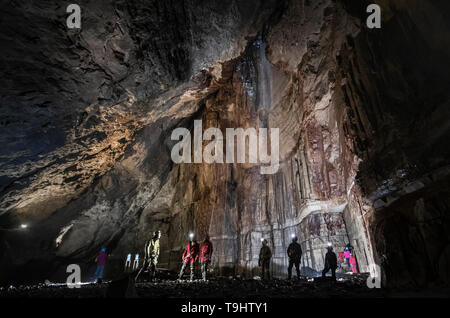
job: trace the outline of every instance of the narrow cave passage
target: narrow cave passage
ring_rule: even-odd
[[[106,1],[80,1],[82,27],[69,28],[68,13],[56,0],[29,4],[10,3],[0,21],[2,56],[0,144],[0,297],[98,297],[109,296],[174,297],[271,296],[318,297],[338,295],[344,297],[398,297],[414,289],[419,297],[424,294],[447,295],[450,277],[449,114],[450,26],[443,13],[450,11],[449,3],[425,2],[325,0],[247,1]],[[369,28],[367,7],[374,2],[381,11],[380,28]],[[81,288],[68,288],[69,266],[74,266],[73,278]],[[324,268],[336,267],[336,282],[330,274],[322,278]],[[288,268],[296,275],[295,263],[299,263],[300,279],[289,279]],[[195,264],[194,282],[189,283],[190,262]],[[177,281],[183,261],[187,264],[182,278]],[[294,239],[302,252],[291,253]],[[208,235],[213,250],[202,244]],[[204,283],[202,268],[210,280]],[[266,268],[271,280],[263,279]]]

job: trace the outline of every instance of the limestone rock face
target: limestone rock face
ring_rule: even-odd
[[[377,271],[372,264],[379,264],[385,283],[423,285],[432,280],[448,281],[449,243],[448,125],[450,96],[447,81],[450,58],[450,26],[442,13],[450,10],[449,4],[441,3],[378,1],[383,10],[382,29],[368,29],[365,25],[367,1],[298,0],[282,1],[105,1],[80,1],[83,17],[81,30],[67,30],[65,7],[57,1],[1,5],[6,14],[1,23],[2,68],[0,130],[0,160],[1,282],[65,278],[65,265],[75,263],[82,265],[83,279],[90,279],[94,255],[104,246],[111,254],[105,275],[121,275],[127,253],[140,254],[154,230],[162,230],[160,267],[178,271],[189,231],[200,241],[208,233],[214,245],[212,269],[219,275],[258,275],[258,259],[261,238],[267,239],[272,250],[272,275],[286,276],[287,259],[286,250],[293,234],[297,235],[303,250],[302,267],[321,271],[327,246],[331,242],[338,253],[349,241],[354,247],[360,271]],[[223,134],[223,154],[227,140],[226,128],[279,128],[279,166],[273,174],[261,174],[262,163],[173,163],[170,152],[178,141],[171,138],[174,128],[187,128],[194,135],[195,120],[201,120],[203,133],[209,128],[218,128]],[[202,141],[203,150],[210,142]]]

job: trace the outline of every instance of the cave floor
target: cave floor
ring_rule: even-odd
[[[135,291],[128,289],[128,296],[143,298],[256,298],[260,297],[269,298],[374,298],[397,297],[448,297],[449,290],[436,289],[418,290],[403,290],[371,289],[366,286],[365,276],[357,276],[349,278],[339,279],[336,283],[328,280],[305,278],[290,281],[279,279],[264,281],[251,279],[247,280],[235,278],[213,278],[207,282],[196,280],[192,282],[185,280],[180,281],[165,279],[158,279],[154,282],[136,282]],[[4,288],[0,288],[0,298],[103,298],[109,295],[117,295],[117,289],[122,296],[127,288],[127,283],[116,283],[104,282],[99,284],[89,283],[82,284],[79,288],[69,288],[64,284],[47,285],[43,284]],[[112,294],[111,289],[115,290]]]

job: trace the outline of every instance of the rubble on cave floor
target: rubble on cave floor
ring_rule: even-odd
[[[384,289],[369,289],[366,284],[367,275],[353,275],[343,278],[338,278],[338,282],[333,282],[328,278],[324,279],[320,278],[303,277],[299,280],[276,279],[265,281],[258,279],[248,279],[217,277],[205,282],[195,279],[192,283],[187,280],[157,279],[153,282],[142,281],[135,283],[133,293],[125,293],[125,289],[130,289],[128,283],[116,285],[112,282],[104,282],[100,284],[83,284],[78,288],[69,288],[63,284],[41,284],[29,286],[19,286],[1,287],[0,292],[0,298],[20,297],[39,298],[100,298],[120,294],[110,292],[112,287],[122,289],[122,295],[146,298],[253,298],[261,297],[278,298],[322,298],[327,297],[340,298],[401,296],[402,292],[395,294]],[[414,296],[413,291],[409,291],[409,296]]]
[[[330,277],[323,278],[315,276],[303,276],[299,279],[293,278],[292,280],[280,279],[262,280],[256,276],[252,279],[247,279],[239,277],[213,277],[207,282],[197,279],[191,282],[187,279],[176,280],[176,273],[162,271],[157,279],[152,282],[148,282],[142,277],[135,283],[126,276],[113,281],[105,281],[99,284],[88,282],[81,283],[79,288],[68,288],[66,284],[47,282],[43,284],[0,287],[0,298],[93,298],[116,297],[163,298],[255,298],[261,297],[268,298],[370,298],[397,297],[448,297],[450,292],[449,288],[429,287],[425,290],[414,288],[402,289],[368,288],[366,282],[369,274],[354,274],[350,275],[337,273],[337,282],[331,281]]]
[[[144,297],[178,297],[187,298],[196,297],[200,298],[217,297],[224,298],[233,297],[241,298],[266,297],[280,298],[295,297],[351,297],[359,295],[363,292],[369,297],[383,296],[379,293],[370,291],[365,284],[365,279],[355,278],[333,282],[328,279],[323,280],[319,278],[303,278],[299,280],[294,279],[290,281],[283,279],[264,280],[254,279],[225,278],[213,279],[205,283],[200,280],[195,280],[191,282],[184,280],[180,282],[165,280],[155,284],[141,283],[136,283],[136,290],[138,295]]]

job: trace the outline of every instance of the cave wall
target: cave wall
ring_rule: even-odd
[[[260,175],[259,165],[243,164],[226,165],[218,164],[195,164],[196,168],[182,166],[181,178],[188,178],[187,183],[178,179],[177,183],[186,184],[187,197],[184,193],[182,203],[193,202],[182,215],[192,215],[194,221],[187,221],[181,232],[185,236],[191,230],[195,230],[201,241],[205,233],[209,233],[216,247],[213,262],[218,272],[224,272],[220,268],[225,267],[230,271],[247,276],[257,274],[257,256],[259,252],[261,238],[267,238],[273,251],[273,275],[285,277],[287,260],[286,251],[292,233],[297,233],[309,258],[304,265],[314,270],[320,270],[323,265],[323,256],[328,242],[332,242],[337,249],[344,247],[348,240],[341,213],[345,205],[345,191],[339,169],[341,164],[337,146],[332,144],[338,140],[329,133],[328,122],[318,128],[316,118],[303,120],[298,108],[304,107],[303,92],[300,86],[299,72],[293,73],[269,63],[266,56],[266,45],[260,36],[249,45],[243,56],[224,67],[219,90],[204,100],[205,108],[200,117],[203,122],[203,128],[218,127],[223,131],[228,127],[280,127],[281,166],[278,172],[272,175]],[[329,107],[321,116],[328,118],[333,115],[333,108]],[[170,264],[178,264],[180,250],[170,260]],[[174,240],[174,247],[181,247],[185,238],[181,237],[181,241]],[[309,217],[312,212],[316,217]],[[336,125],[331,118],[330,123]],[[308,131],[303,136],[302,131]]]
[[[448,3],[440,2],[425,3],[420,1],[402,2],[379,1],[383,11],[383,32],[364,29],[354,38],[348,38],[340,54],[339,65],[344,82],[342,88],[348,116],[344,128],[346,134],[353,135],[354,150],[361,159],[354,186],[350,190],[348,210],[344,213],[350,240],[368,247],[364,251],[377,264],[381,265],[383,282],[390,285],[425,286],[430,282],[445,283],[447,275],[439,271],[436,265],[427,268],[424,259],[433,264],[445,262],[445,249],[448,244],[448,237],[439,230],[448,226],[446,202],[446,186],[439,191],[440,195],[431,200],[420,195],[434,190],[436,185],[448,180],[448,148],[446,140],[449,136],[448,118],[449,95],[444,83],[448,76],[444,70],[448,68],[449,54],[448,37],[449,25],[442,13],[449,10]],[[422,248],[410,243],[416,239],[413,234],[406,240],[399,239],[404,232],[413,233],[423,226],[423,219],[414,213],[408,198],[415,195],[426,203],[422,213],[429,216],[441,213],[433,227],[439,237],[440,242],[422,235]],[[407,222],[378,222],[392,213],[391,205],[396,205],[401,214],[409,214]],[[365,2],[358,6],[346,5],[352,15],[363,17]],[[356,253],[359,259],[365,256],[359,248]],[[379,235],[380,231],[390,231],[390,235],[386,234],[383,238]],[[426,250],[440,250],[431,257]],[[412,263],[419,264],[412,270],[407,270]],[[407,256],[405,250],[416,250]],[[388,248],[397,246],[396,252]]]

